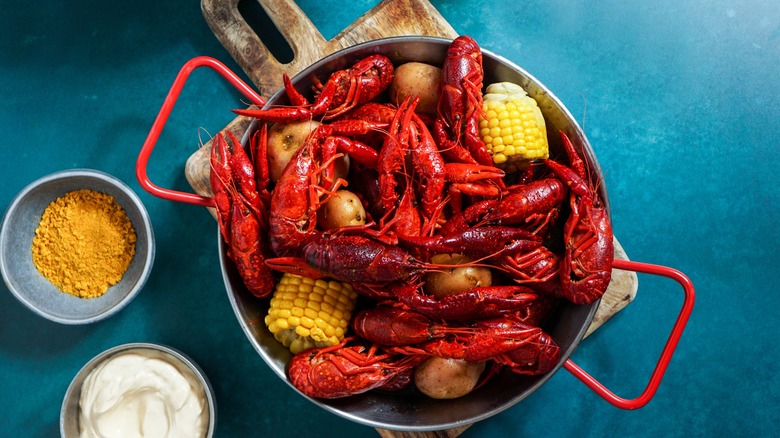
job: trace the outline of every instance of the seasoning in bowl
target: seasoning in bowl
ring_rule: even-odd
[[[101,363],[89,373],[82,383],[79,404],[80,438],[113,436],[205,437],[209,425],[208,410],[204,393],[196,381],[163,356],[147,355],[143,349],[135,349],[118,354]]]
[[[32,254],[34,265],[44,277],[64,292],[83,298],[93,298],[103,295],[109,287],[119,282],[127,269],[135,253],[136,233],[126,213],[113,197],[107,194],[88,189],[70,191],[53,201],[44,211],[32,242]]]

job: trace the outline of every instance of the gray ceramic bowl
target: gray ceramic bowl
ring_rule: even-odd
[[[65,324],[82,324],[94,322],[111,316],[128,304],[137,294],[145,283],[151,271],[155,254],[155,244],[152,226],[149,216],[139,197],[125,183],[110,175],[96,170],[74,169],[59,172],[40,178],[23,189],[10,204],[5,214],[0,231],[0,271],[9,290],[26,306],[38,314],[53,321]],[[61,291],[38,272],[33,263],[31,249],[33,237],[45,209],[50,203],[68,192],[81,189],[90,189],[113,196],[126,212],[137,233],[136,253],[120,282],[110,287],[106,293],[99,297],[87,299],[77,297]]]
[[[176,367],[187,379],[196,390],[201,390],[206,403],[208,423],[206,430],[206,438],[212,438],[216,425],[216,409],[215,396],[211,385],[204,372],[194,361],[178,350],[164,345],[151,343],[130,343],[111,348],[97,355],[81,368],[70,384],[63,399],[60,416],[60,433],[63,438],[78,437],[80,432],[79,419],[79,403],[82,385],[87,376],[100,364],[106,360],[119,354],[134,352],[140,352],[150,357],[159,358],[167,361]]]

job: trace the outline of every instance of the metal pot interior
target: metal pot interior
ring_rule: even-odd
[[[599,300],[591,305],[579,306],[563,302],[543,327],[561,347],[561,360],[553,371],[543,376],[524,376],[504,371],[479,389],[461,398],[452,400],[434,400],[414,390],[392,395],[375,391],[342,399],[332,400],[309,399],[315,404],[337,415],[364,425],[386,429],[405,431],[430,431],[462,426],[488,418],[518,403],[547,381],[570,356],[584,335],[598,306]],[[488,51],[483,50],[483,62],[485,73],[485,84],[502,81],[511,81],[523,86],[538,103],[546,119],[552,157],[565,156],[558,134],[559,130],[565,132],[583,155],[604,201],[608,204],[602,174],[592,150],[582,130],[565,107],[547,88],[520,67]],[[450,40],[427,37],[393,37],[353,46],[326,57],[295,76],[292,81],[300,91],[311,90],[313,77],[326,78],[330,72],[348,67],[356,61],[371,54],[382,53],[390,57],[396,65],[410,61],[426,62],[435,65],[442,65]],[[224,243],[217,233],[222,271],[228,297],[240,324],[253,347],[275,373],[289,384],[285,368],[292,354],[276,340],[262,322],[268,310],[268,300],[258,300],[246,290],[232,263],[227,257]],[[267,106],[289,104],[281,89],[268,100]],[[244,144],[257,125],[253,123],[244,138]]]

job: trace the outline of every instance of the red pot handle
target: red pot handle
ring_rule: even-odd
[[[170,90],[139,154],[136,166],[136,175],[140,184],[147,192],[164,199],[192,204],[200,206],[213,207],[213,198],[162,188],[152,183],[148,177],[146,168],[151,153],[176,102],[190,74],[199,67],[208,67],[215,71],[255,105],[264,106],[266,101],[225,65],[212,57],[201,56],[192,59],[183,66],[176,77]]]
[[[568,359],[563,365],[567,370],[600,396],[615,406],[624,409],[637,409],[646,405],[653,397],[665,372],[691,313],[695,297],[694,287],[690,279],[681,272],[675,269],[663,266],[631,261],[615,259],[612,267],[617,269],[628,270],[667,277],[677,281],[683,288],[685,295],[683,305],[669,337],[663,349],[659,360],[650,378],[648,385],[640,396],[634,399],[625,399],[618,396],[605,387],[572,361]]]

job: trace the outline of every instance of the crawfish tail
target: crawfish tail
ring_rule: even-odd
[[[516,251],[503,255],[495,260],[495,266],[504,272],[517,283],[528,286],[542,293],[560,296],[560,279],[559,275],[560,265],[560,257],[544,246],[540,246],[530,251]]]
[[[391,307],[377,307],[359,312],[353,319],[352,327],[356,334],[370,342],[385,346],[399,346],[413,344],[429,340],[434,336],[431,330],[433,326],[432,320],[421,314]]]

